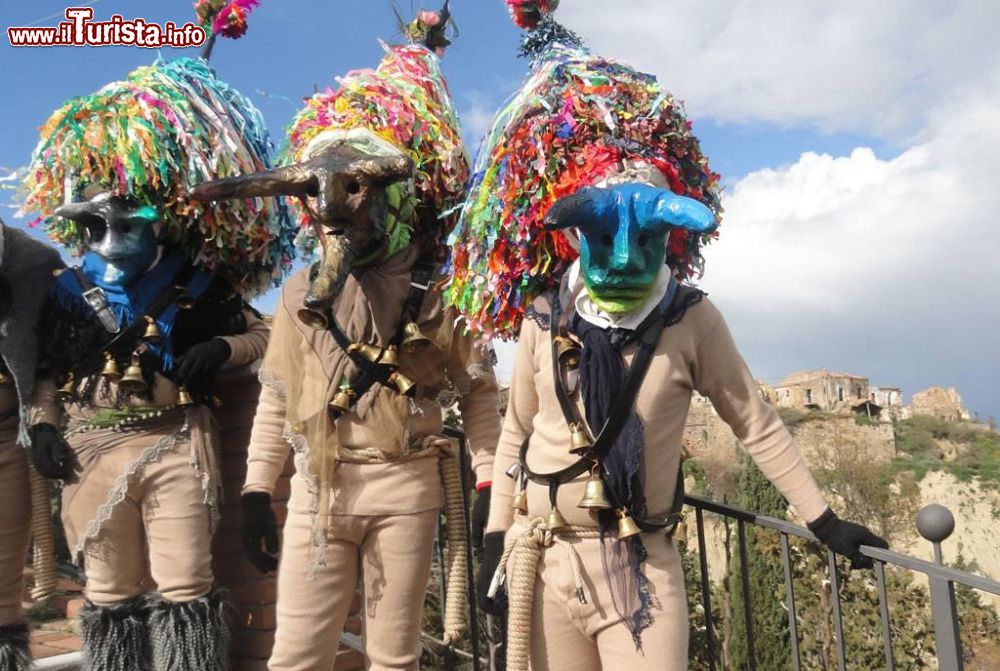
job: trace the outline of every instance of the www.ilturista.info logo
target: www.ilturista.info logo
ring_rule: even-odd
[[[163,25],[147,22],[140,18],[126,20],[120,15],[113,15],[109,21],[93,21],[93,9],[89,7],[72,7],[65,10],[66,20],[54,27],[11,27],[7,28],[10,44],[15,47],[68,46],[135,46],[147,48],[173,47],[180,48],[201,46],[206,41],[206,33],[203,27],[189,22],[180,27],[170,20]]]

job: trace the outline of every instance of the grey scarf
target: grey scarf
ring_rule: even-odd
[[[0,322],[0,354],[15,383],[20,409],[19,444],[28,445],[27,430],[30,422],[38,353],[37,325],[54,279],[53,271],[65,266],[56,249],[33,238],[23,231],[6,225],[0,219],[0,273],[10,286],[11,302],[9,311]]]

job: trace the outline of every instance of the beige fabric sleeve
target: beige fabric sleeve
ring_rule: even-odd
[[[515,361],[509,392],[508,406],[497,449],[494,465],[490,512],[486,532],[505,531],[513,524],[513,511],[511,507],[516,481],[507,476],[506,472],[510,465],[516,462],[521,444],[533,432],[533,420],[538,411],[539,401],[534,383],[535,371],[535,348],[540,327],[528,318],[522,322],[521,331],[516,350]]]
[[[701,310],[711,310],[713,314],[707,314],[697,347],[694,365],[694,382],[696,390],[709,398],[719,415],[730,427],[764,474],[807,522],[813,521],[829,506],[796,447],[793,439],[773,407],[764,401],[758,393],[751,372],[738,351],[723,317],[711,303],[705,300]]]
[[[271,495],[284,468],[290,448],[284,439],[285,413],[285,402],[269,385],[263,385],[252,430],[247,459],[247,474],[242,493],[255,492],[265,492]]]
[[[471,453],[471,465],[476,477],[477,485],[489,482],[493,476],[494,457],[501,428],[499,388],[491,363],[475,344],[473,335],[456,333],[452,348],[452,366],[462,365],[470,377],[468,390],[459,396],[458,406]]]
[[[243,313],[246,319],[247,330],[241,335],[220,337],[230,346],[231,353],[227,363],[232,366],[242,366],[262,358],[266,350],[270,331],[270,327],[251,310],[244,309]]]

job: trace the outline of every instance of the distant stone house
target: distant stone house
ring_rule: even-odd
[[[823,369],[797,372],[783,379],[774,389],[777,406],[782,407],[819,410],[829,412],[845,412],[861,407],[871,414],[870,406],[873,402],[868,378],[846,373],[836,373]]]
[[[882,408],[903,407],[902,392],[899,387],[877,386],[879,387],[872,386],[870,390],[869,398]]]
[[[934,386],[916,393],[913,396],[910,407],[913,415],[927,415],[953,421],[964,420],[970,420],[971,416],[956,388],[946,388]]]

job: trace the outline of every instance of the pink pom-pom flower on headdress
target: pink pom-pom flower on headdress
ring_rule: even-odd
[[[247,17],[260,4],[259,0],[232,0],[228,3],[223,0],[200,0],[194,5],[200,24],[212,35],[221,35],[228,38],[237,39],[241,37],[246,33],[248,28]]]
[[[555,12],[559,4],[559,0],[506,0],[507,5],[515,24],[519,27],[526,30],[534,29],[541,21],[544,16]]]

